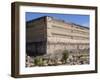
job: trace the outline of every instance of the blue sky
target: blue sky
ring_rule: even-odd
[[[26,21],[30,21],[30,20],[38,18],[44,16],[50,16],[55,18],[56,19],[60,19],[65,21],[66,22],[70,22],[78,24],[84,26],[89,27],[90,17],[89,15],[80,15],[66,14],[62,14],[48,13],[36,13],[30,12],[26,12]]]

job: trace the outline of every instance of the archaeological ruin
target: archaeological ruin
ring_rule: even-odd
[[[36,56],[47,55],[51,54],[53,58],[54,53],[55,54],[59,56],[57,57],[61,57],[62,52],[65,50],[66,50],[71,54],[69,55],[76,56],[77,56],[81,54],[88,55],[89,57],[89,27],[82,26],[74,23],[67,22],[63,20],[53,18],[53,17],[48,16],[44,16],[39,18],[26,22],[26,52],[28,56]],[[85,51],[87,52],[84,52]]]

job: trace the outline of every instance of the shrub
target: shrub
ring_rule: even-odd
[[[41,66],[45,63],[43,63],[43,58],[41,57],[36,57],[34,60],[34,64],[37,66]]]
[[[69,52],[66,50],[64,50],[62,54],[62,61],[63,63],[67,63],[67,60],[69,56]]]

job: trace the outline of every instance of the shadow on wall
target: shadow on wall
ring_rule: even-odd
[[[29,43],[26,43],[26,52],[28,56],[35,56],[33,57],[37,56],[41,56],[45,54],[46,54],[46,43],[44,42],[33,42]]]

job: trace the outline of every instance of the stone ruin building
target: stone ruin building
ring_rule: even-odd
[[[85,50],[89,50],[89,28],[87,27],[83,27],[85,26],[78,25],[74,23],[65,22],[65,21],[53,18],[53,17],[48,16],[44,16],[39,18],[26,22],[26,51],[27,55],[32,56],[38,56],[48,54],[58,54],[60,55],[64,50],[68,50],[70,53],[70,55],[79,55],[80,53],[81,52]]]

